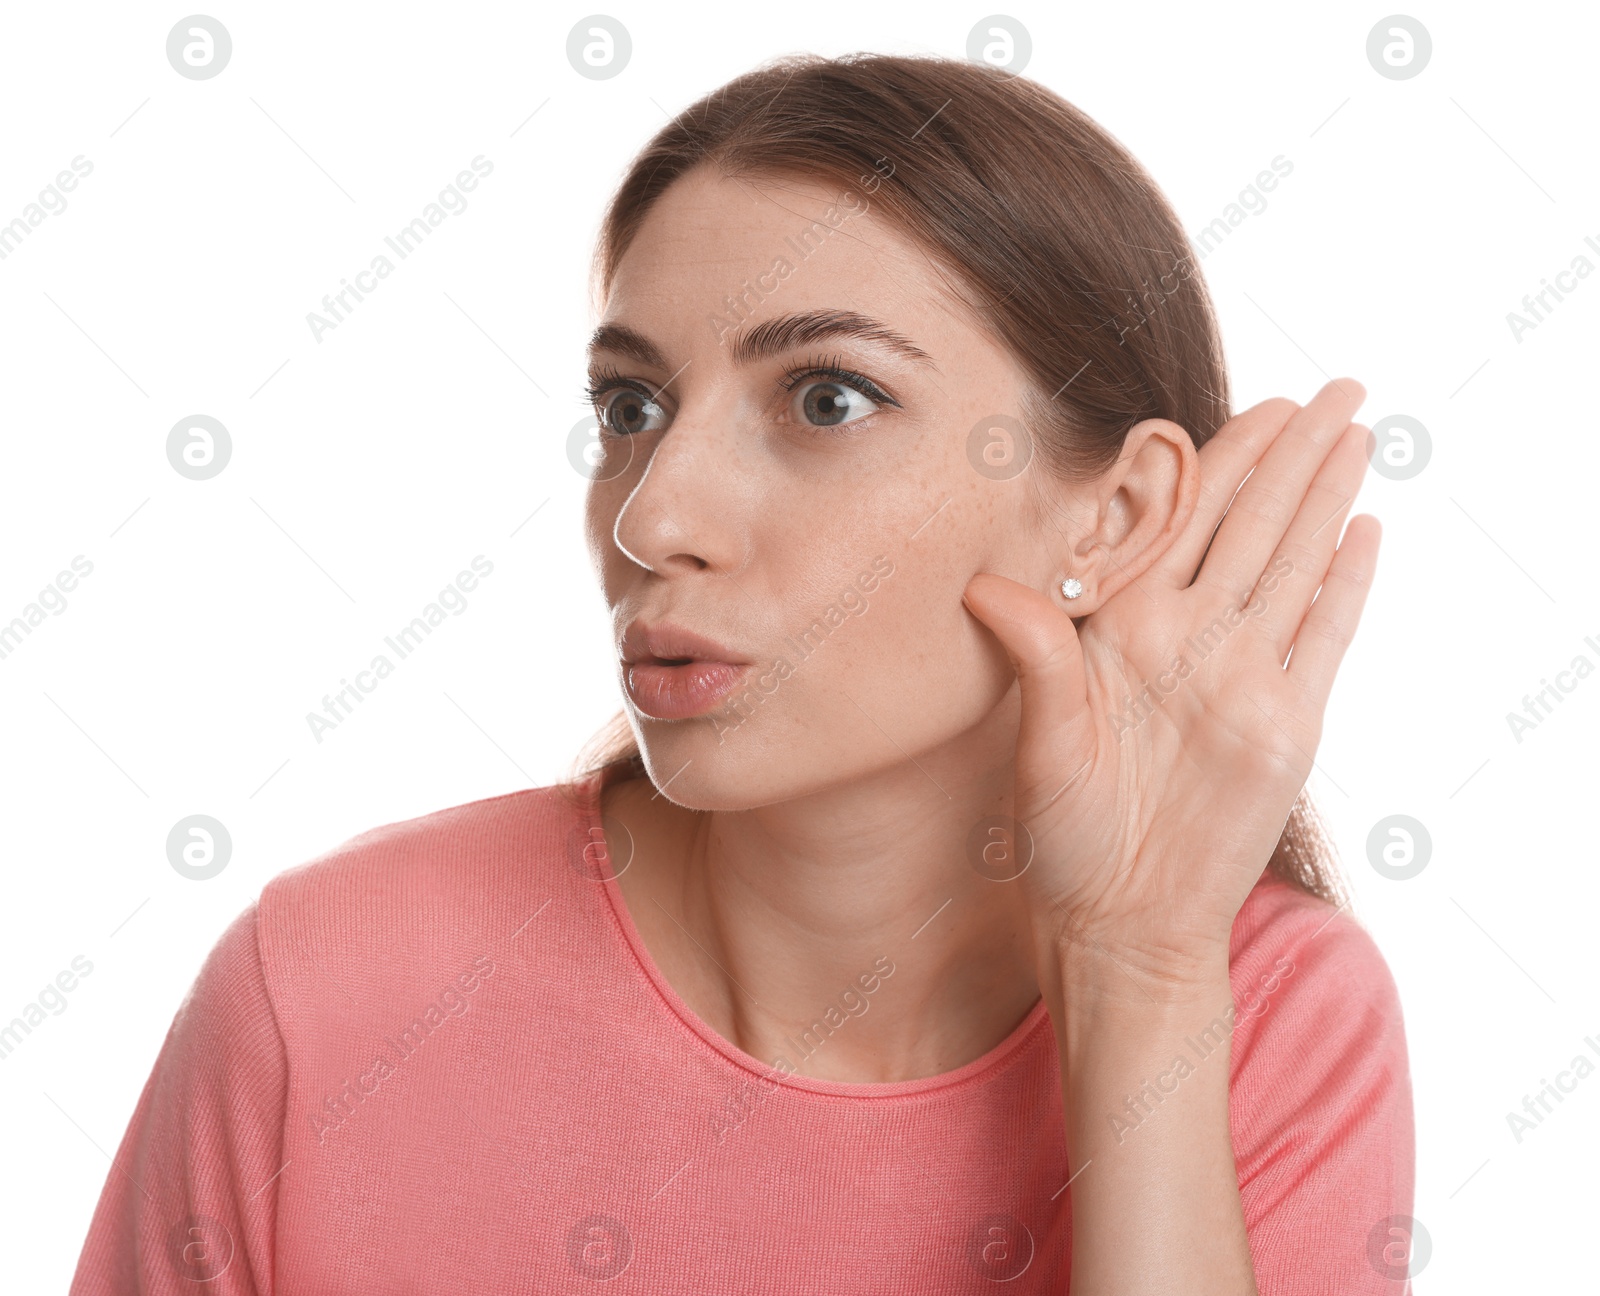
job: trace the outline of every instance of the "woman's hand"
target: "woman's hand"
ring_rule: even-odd
[[[999,575],[980,573],[967,586],[964,603],[1000,640],[1018,673],[1022,695],[1014,815],[1026,830],[1017,847],[1033,856],[1017,883],[1030,889],[1040,962],[1087,950],[1109,955],[1146,990],[1203,978],[1225,964],[1233,920],[1270,859],[1290,810],[1310,773],[1335,672],[1355,632],[1375,565],[1381,527],[1370,514],[1353,518],[1339,545],[1340,527],[1367,468],[1367,429],[1349,421],[1366,393],[1349,379],[1327,385],[1303,408],[1278,398],[1233,417],[1199,451],[1201,494],[1189,526],[1163,555],[1078,624],[1045,594]]]

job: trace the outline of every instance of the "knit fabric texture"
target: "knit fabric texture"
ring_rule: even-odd
[[[609,774],[482,800],[372,830],[272,880],[221,936],[177,1012],[104,1184],[70,1291],[76,1296],[384,1293],[899,1294],[1068,1291],[1071,1189],[1056,1040],[1043,1000],[993,1050],[952,1072],[900,1083],[856,1084],[807,1078],[742,1052],[693,1014],[654,965],[598,850],[598,793]],[[1389,969],[1369,934],[1344,911],[1265,876],[1235,920],[1229,957],[1234,1006],[1175,1050],[1193,1069],[1228,1060],[1232,1142],[1252,1255],[1262,1296],[1405,1292],[1403,1238],[1413,1196],[1413,1105],[1400,1004]],[[860,1012],[891,1010],[893,949],[794,1040],[793,1063]],[[1116,1114],[1129,1140],[1182,1082],[1175,1058]]]

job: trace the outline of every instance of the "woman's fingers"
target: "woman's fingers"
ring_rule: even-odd
[[[996,636],[1010,659],[1021,687],[1021,714],[1018,738],[1018,818],[1040,810],[1091,762],[1095,748],[1095,723],[1088,707],[1085,666],[1073,618],[1057,608],[1045,594],[1003,576],[981,572],[968,583],[962,599],[969,611]],[[1038,804],[1024,805],[1022,801],[1037,797]]]
[[[1175,588],[1186,588],[1193,580],[1217,528],[1238,489],[1300,406],[1286,398],[1274,397],[1260,403],[1228,420],[1197,452],[1202,474],[1200,499],[1188,529],[1152,567],[1152,575]]]
[[[1351,424],[1322,463],[1274,557],[1257,595],[1265,604],[1257,619],[1257,628],[1272,641],[1275,661],[1282,666],[1333,558],[1346,517],[1358,493],[1368,464],[1367,442],[1370,432],[1363,424]]]
[[[1336,672],[1356,631],[1376,567],[1377,555],[1381,538],[1381,524],[1372,514],[1360,514],[1350,520],[1317,596],[1296,634],[1287,671],[1289,678],[1298,684],[1309,707],[1319,719],[1325,709]]]
[[[1365,389],[1351,378],[1326,384],[1307,405],[1295,413],[1232,500],[1196,578],[1195,585],[1207,589],[1220,600],[1234,605],[1246,603],[1298,512],[1310,483],[1365,397]]]

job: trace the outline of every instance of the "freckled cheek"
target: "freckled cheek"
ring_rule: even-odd
[[[596,525],[585,529],[586,546],[590,559],[590,565],[600,591],[609,604],[622,595],[626,568],[631,565],[615,546],[609,525]]]
[[[894,556],[894,574],[878,581],[874,590],[849,600],[857,606],[835,637],[840,651],[827,669],[832,681],[852,689],[866,689],[879,697],[900,696],[909,707],[933,707],[972,669],[975,646],[962,621],[970,619],[960,601],[966,577],[936,555],[929,561],[911,545]]]
[[[585,537],[592,550],[599,546],[610,547],[616,518],[623,498],[616,493],[613,482],[592,483],[586,491],[583,516],[583,525]]]
[[[593,569],[598,573],[602,590],[609,597],[619,596],[622,591],[621,584],[640,569],[617,547],[616,524],[634,483],[630,479],[595,483],[591,486],[586,497],[583,522],[583,533]]]

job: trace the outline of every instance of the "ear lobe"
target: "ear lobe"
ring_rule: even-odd
[[[1055,571],[1044,591],[1054,606],[1078,622],[1096,610],[1102,602],[1105,573],[1102,569],[1100,545],[1087,545],[1082,552],[1075,551],[1068,556],[1066,564]]]
[[[1082,563],[1076,563],[1071,567],[1058,570],[1046,590],[1054,605],[1075,616],[1083,614],[1081,610],[1090,606],[1094,598],[1094,584],[1093,575]]]

